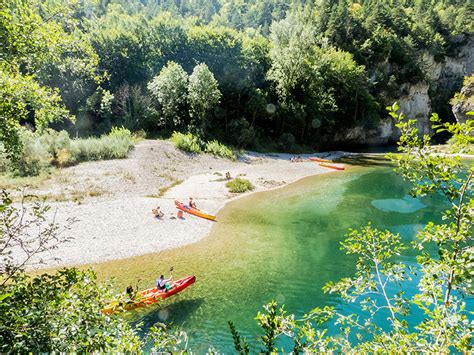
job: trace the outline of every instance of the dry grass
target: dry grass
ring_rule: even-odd
[[[19,177],[14,177],[8,174],[4,175],[0,175],[0,189],[7,189],[11,190],[23,188],[27,187],[30,188],[38,188],[42,186],[44,182],[51,179],[58,174],[58,170],[51,170],[41,174],[37,176]]]
[[[160,198],[164,196],[168,190],[182,183],[184,181],[180,179],[173,179],[173,180],[170,184],[159,188],[158,192],[157,194],[147,195],[146,196],[146,197],[155,198]]]
[[[136,180],[135,176],[129,173],[125,173],[123,176],[124,181],[129,182],[133,184],[137,183],[136,182]]]

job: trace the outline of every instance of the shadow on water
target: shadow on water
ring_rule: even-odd
[[[204,302],[204,298],[183,299],[179,299],[179,295],[177,295],[178,298],[173,298],[173,301],[166,301],[165,305],[158,306],[154,309],[150,311],[150,308],[138,312],[130,313],[130,321],[136,325],[141,324],[144,329],[148,329],[156,323],[165,323],[179,326],[183,324],[189,316],[189,315],[194,313],[201,307]]]
[[[337,163],[342,163],[348,165],[352,165],[362,167],[387,167],[391,168],[393,165],[384,155],[380,154],[365,154],[359,155],[346,156],[333,160]]]

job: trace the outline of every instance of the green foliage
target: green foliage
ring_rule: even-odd
[[[133,143],[130,131],[122,128],[119,134],[112,132],[108,135],[104,135],[99,138],[93,138],[77,139],[72,141],[72,152],[78,161],[104,160],[113,159],[123,159],[127,157],[129,152],[133,148]]]
[[[105,316],[101,311],[111,297],[111,285],[98,283],[96,275],[93,270],[81,271],[75,268],[62,269],[52,273],[33,276],[25,272],[25,267],[34,259],[69,239],[60,235],[74,223],[74,219],[68,219],[64,227],[46,218],[50,207],[42,202],[37,201],[30,205],[21,200],[20,205],[14,204],[6,191],[2,191],[0,197],[0,332],[0,350],[6,353],[20,353],[33,352],[37,353],[66,352],[127,352],[140,353],[148,340],[152,341],[155,351],[177,352],[187,348],[187,336],[180,329],[168,329],[163,325],[158,323],[152,327],[147,338],[141,340],[137,330],[124,318]]]
[[[188,341],[187,334],[183,331],[177,328],[172,328],[162,323],[157,323],[151,327],[147,336],[149,338],[153,345],[151,352],[166,353],[186,353],[188,349]]]
[[[466,76],[464,79],[463,86],[461,92],[455,94],[453,98],[450,100],[450,104],[454,106],[454,105],[459,103],[463,105],[473,107],[474,105],[474,74],[470,76]]]
[[[126,158],[130,150],[133,146],[133,139],[130,131],[124,128],[118,128],[114,127],[109,134],[98,138],[70,139],[69,134],[65,131],[58,132],[50,129],[41,134],[25,129],[20,129],[20,138],[22,149],[16,160],[10,161],[10,170],[14,175],[23,176],[35,176],[52,166],[61,167],[66,167],[82,161],[114,159],[119,159]]]
[[[106,351],[138,351],[141,344],[140,340],[129,324],[124,319],[107,317],[101,314],[101,308],[106,304],[106,298],[109,293],[107,285],[98,285],[93,271],[81,271],[73,268],[60,270],[53,274],[45,274],[33,277],[23,273],[18,274],[8,283],[1,287],[2,300],[0,304],[1,323],[0,338],[2,352],[57,352],[72,351],[83,352]]]
[[[234,193],[242,193],[253,190],[255,188],[254,186],[249,180],[240,178],[236,178],[226,183],[226,187],[229,189],[229,192]]]
[[[37,83],[32,76],[28,76],[22,75],[17,72],[10,71],[4,66],[0,65],[0,92],[2,99],[0,103],[0,140],[3,144],[6,152],[12,159],[16,159],[21,150],[20,129],[20,122],[26,120],[30,112],[34,112],[34,121],[29,122],[41,130],[48,126],[49,123],[70,117],[67,111],[61,104],[61,99],[56,91],[42,86]]]
[[[368,90],[368,82],[364,67],[357,64],[351,54],[330,46],[318,46],[316,42],[316,27],[302,14],[293,14],[285,19],[274,23],[271,28],[271,40],[273,45],[270,53],[272,64],[267,77],[275,83],[281,106],[287,111],[281,116],[282,124],[281,133],[291,133],[301,141],[312,140],[316,137],[347,128],[362,121],[362,116],[366,119],[374,115],[375,110],[374,100]],[[284,126],[296,127],[289,132]],[[320,123],[317,125],[312,124],[315,119]],[[358,108],[364,107],[364,112]]]
[[[242,338],[236,329],[234,324],[230,321],[228,321],[228,325],[233,339],[234,347],[237,352],[242,355],[251,353],[250,352],[249,345],[246,340],[245,338]]]
[[[175,131],[172,135],[171,140],[177,148],[186,152],[193,153],[201,153],[200,139],[199,137],[190,133],[183,134]]]
[[[233,150],[221,143],[216,140],[213,140],[206,143],[204,149],[205,152],[213,155],[232,160],[236,160],[237,158]]]
[[[209,124],[207,121],[211,112],[219,102],[222,95],[218,88],[218,84],[213,74],[209,69],[206,64],[203,63],[196,66],[189,78],[188,96],[190,107],[189,114],[191,118],[191,124],[202,132],[205,132],[206,128]]]
[[[153,97],[157,99],[161,107],[165,128],[168,125],[173,128],[179,126],[183,123],[183,116],[184,112],[183,107],[187,101],[188,79],[188,75],[187,74],[180,65],[174,62],[168,62],[166,66],[161,69],[160,74],[153,79],[148,85],[148,89]]]

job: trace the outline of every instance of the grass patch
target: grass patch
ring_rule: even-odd
[[[237,157],[233,150],[221,143],[216,140],[214,140],[206,143],[204,150],[207,153],[224,158],[226,158],[234,161],[238,158]]]
[[[183,151],[191,153],[195,153],[199,154],[202,150],[201,151],[200,141],[199,137],[194,135],[191,133],[184,134],[176,131],[172,134],[171,140],[177,148]]]
[[[187,133],[185,134],[174,131],[171,137],[171,141],[174,143],[175,147],[185,152],[199,154],[203,152],[216,156],[236,161],[237,157],[234,151],[229,147],[215,140],[203,142],[200,137],[191,133]]]
[[[255,188],[253,184],[248,180],[246,179],[236,178],[226,183],[226,187],[228,188],[231,193],[242,193],[253,190]]]
[[[34,176],[30,176],[20,177],[10,174],[12,173],[7,173],[0,176],[0,189],[7,189],[12,190],[21,188],[25,187],[36,188],[40,187],[44,182],[52,178],[56,174],[56,170],[42,171],[39,175]]]
[[[146,197],[155,198],[160,198],[164,196],[167,191],[183,182],[183,180],[179,179],[175,179],[175,180],[170,183],[170,184],[159,188],[158,192],[157,194],[147,195],[146,196]]]

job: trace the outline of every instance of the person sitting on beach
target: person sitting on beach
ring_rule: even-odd
[[[165,279],[163,274],[157,279],[156,284],[157,289],[161,291],[166,291],[171,288],[167,283],[171,281],[172,281],[173,275],[172,277],[172,273],[168,279]]]
[[[164,216],[164,213],[161,211],[159,206],[158,206],[154,209],[152,209],[152,212],[156,218],[160,218]]]
[[[230,173],[231,172],[226,172],[226,180],[231,180],[232,179]]]
[[[190,208],[192,208],[196,209],[197,207],[196,208],[196,203],[194,202],[192,197],[190,197],[189,200],[189,204],[188,204]]]

